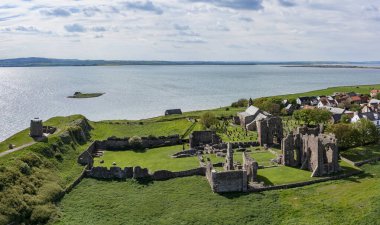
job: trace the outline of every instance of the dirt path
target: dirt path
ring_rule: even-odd
[[[2,157],[8,154],[21,150],[32,145],[36,143],[36,142],[33,141],[33,142],[28,143],[13,149],[8,150],[0,153],[0,157]]]

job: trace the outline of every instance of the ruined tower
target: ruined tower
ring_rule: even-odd
[[[42,120],[38,118],[33,118],[35,119],[31,120],[30,127],[30,136],[33,137],[42,137],[43,135],[43,125]]]

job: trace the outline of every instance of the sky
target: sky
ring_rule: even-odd
[[[33,0],[0,0],[0,58],[34,57],[94,59],[147,60],[187,60],[238,61],[318,61],[325,60],[348,61],[380,61],[380,0],[196,0]]]

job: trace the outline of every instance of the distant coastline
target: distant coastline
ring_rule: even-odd
[[[68,59],[40,58],[36,57],[31,57],[25,58],[4,59],[0,60],[0,67],[47,67],[70,66],[113,66],[136,65],[278,65],[288,67],[310,67],[333,68],[373,68],[378,69],[380,67],[370,66],[373,65],[380,65],[380,61],[353,62],[335,61],[271,61],[207,61],[172,61],[150,60],[90,60]],[[369,65],[367,67],[362,65]]]
[[[359,69],[380,69],[380,66],[365,66],[347,65],[285,65],[282,67],[303,67],[320,68],[342,68]]]

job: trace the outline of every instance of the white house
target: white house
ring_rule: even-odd
[[[336,101],[336,100],[325,97],[321,98],[320,99],[320,100],[317,106],[318,108],[331,107],[335,107],[339,104]]]
[[[365,119],[369,120],[375,124],[376,126],[380,127],[380,114],[378,113],[373,112],[370,112],[366,113],[355,113],[354,117],[351,119],[351,123],[355,123],[359,121],[361,119]]]

